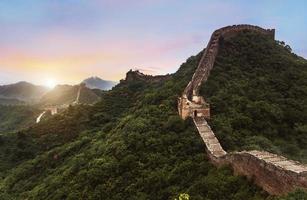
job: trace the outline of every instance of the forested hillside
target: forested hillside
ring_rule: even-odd
[[[24,103],[30,104],[37,103],[40,97],[48,91],[48,89],[42,86],[36,85],[23,81],[17,83],[6,85],[0,85],[0,99],[2,99],[2,101],[0,101],[0,103],[14,105],[15,103],[19,104],[23,102]],[[3,98],[4,99],[8,100],[5,102],[3,102]],[[11,99],[13,101],[8,101]]]
[[[35,123],[37,117],[41,111],[41,110],[31,106],[21,106],[23,105],[17,106],[8,106],[0,105],[0,133],[5,133],[5,132],[18,130],[29,126]]]
[[[282,42],[276,42],[265,36],[253,33],[242,33],[228,41],[222,42],[222,46],[213,69],[207,82],[202,85],[202,93],[211,105],[212,118],[210,122],[224,148],[228,150],[243,150],[264,149],[271,152],[285,155],[295,160],[307,162],[307,61],[291,53],[291,49]]]
[[[6,148],[8,158],[13,158],[6,161],[0,182],[0,199],[134,199],[174,199],[183,193],[188,193],[191,199],[251,200],[274,199],[243,177],[234,176],[231,169],[227,166],[217,169],[207,161],[205,147],[191,120],[182,121],[179,117],[177,111],[177,99],[191,78],[196,68],[201,54],[190,58],[169,79],[154,83],[139,79],[135,80],[123,81],[110,91],[103,94],[101,101],[93,106],[84,105],[69,107],[66,111],[3,140],[1,145]],[[237,133],[228,130],[227,134],[222,134],[225,122],[221,119],[227,119],[228,107],[233,104],[239,107],[246,106],[244,102],[236,101],[231,104],[230,100],[221,98],[217,96],[220,90],[226,90],[232,76],[225,76],[229,68],[228,63],[232,63],[232,59],[236,59],[237,69],[234,73],[240,77],[247,73],[240,68],[242,60],[242,66],[248,67],[249,57],[245,57],[248,62],[239,57],[243,53],[251,52],[245,56],[252,56],[252,51],[259,46],[254,34],[245,33],[225,43],[217,62],[217,68],[211,75],[209,80],[204,89],[204,94],[213,107],[211,125],[217,130],[219,138],[228,149],[238,149],[242,146],[235,142],[238,137]],[[262,38],[261,42],[274,50],[259,52],[262,56],[272,53],[286,55],[280,62],[286,62],[288,66],[303,73],[305,61],[292,55],[281,46]],[[299,191],[281,199],[301,199],[306,198],[306,194]],[[270,59],[259,61],[251,58],[255,66],[262,66],[261,62],[271,62]],[[272,127],[272,136],[264,140],[274,144],[274,127]],[[237,126],[244,127],[245,120],[237,120]],[[234,47],[242,41],[246,47],[242,49]],[[252,127],[246,135],[257,136]],[[261,82],[262,78],[251,72],[255,76],[252,80]],[[301,137],[304,142],[302,135],[294,134],[295,142]],[[240,95],[241,91],[235,88],[231,92]],[[12,142],[19,145],[13,146],[16,151],[10,151]],[[269,64],[266,70],[270,70],[273,65]],[[288,104],[289,109],[293,108],[294,104]],[[253,88],[245,88],[247,92]],[[225,107],[219,108],[219,103]],[[248,136],[241,139],[248,140]],[[21,155],[15,154],[22,151]],[[234,114],[238,115],[235,109]]]
[[[99,101],[99,97],[95,92],[88,88],[82,86],[80,90],[80,85],[57,85],[56,87],[48,92],[44,95],[42,97],[40,100],[39,104],[44,105],[69,105],[76,101],[77,99],[78,93],[79,95],[79,103],[90,104],[95,103]]]

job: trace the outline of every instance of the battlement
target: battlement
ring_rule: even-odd
[[[257,26],[243,24],[224,27],[213,32],[207,47],[204,52],[197,68],[191,80],[186,87],[182,95],[178,100],[178,111],[180,116],[184,119],[188,117],[192,117],[195,125],[206,147],[207,154],[211,162],[217,166],[225,165],[226,164],[232,166],[236,174],[244,175],[253,180],[258,185],[272,195],[278,195],[286,193],[298,188],[303,188],[307,189],[307,166],[278,155],[263,151],[247,151],[227,153],[223,148],[205,119],[210,117],[210,106],[205,102],[204,98],[199,95],[199,89],[203,81],[206,81],[214,64],[219,48],[219,42],[221,38],[229,38],[234,36],[239,32],[248,30],[268,35],[274,40],[275,34],[275,29],[264,29]]]
[[[213,67],[219,48],[219,42],[221,38],[229,38],[234,36],[240,32],[245,31],[252,31],[271,36],[273,40],[275,36],[275,29],[264,29],[260,27],[246,24],[239,25],[227,26],[214,31],[203,54],[198,66],[191,80],[185,89],[181,97],[178,101],[178,107],[180,116],[184,119],[190,116],[193,117],[193,112],[203,113],[203,116],[210,118],[210,109],[209,105],[204,102],[206,101],[200,102],[195,100],[200,99],[199,90],[202,82],[206,81]]]
[[[246,24],[236,25],[228,26],[215,30],[212,35],[204,52],[197,68],[189,84],[185,89],[182,96],[187,96],[187,98],[191,99],[193,95],[199,96],[199,89],[202,82],[207,80],[210,74],[210,72],[213,67],[219,48],[219,42],[221,38],[227,39],[234,36],[240,32],[245,31],[251,31],[263,34],[268,35],[273,39],[275,38],[275,29],[264,29],[260,27]]]
[[[180,97],[178,100],[178,111],[180,116],[184,119],[188,118],[189,117],[201,117],[210,118],[210,109],[209,104],[208,104],[205,102],[203,97],[199,96],[195,96],[193,101],[188,100],[186,97]]]

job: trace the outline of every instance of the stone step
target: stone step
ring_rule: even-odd
[[[295,165],[295,163],[288,160],[283,160],[285,161],[281,161],[274,164],[277,165],[283,168],[287,168],[286,167]]]
[[[211,134],[207,134],[203,133],[202,135],[201,133],[201,137],[204,139],[210,139],[217,138],[215,136]]]
[[[303,165],[300,164],[292,160],[288,160],[288,159],[282,156],[263,151],[251,151],[247,153],[249,153],[254,156],[261,160],[266,161],[264,162],[269,163],[277,167],[279,167],[286,170],[295,172],[296,173],[307,172],[307,166]]]
[[[205,142],[206,146],[208,146],[210,148],[221,148],[220,144],[219,143],[215,143]]]
[[[199,127],[204,127],[204,126],[208,127],[208,124],[206,123],[197,123],[196,126]]]
[[[307,170],[306,166],[294,165],[289,166],[285,167],[286,170],[293,171],[297,173],[306,172],[307,172]]]
[[[214,138],[216,136],[214,136],[210,134],[200,134],[201,137],[204,141],[210,139]]]
[[[257,155],[259,156],[255,156],[258,158],[264,160],[268,159],[273,158],[276,156],[274,155]]]
[[[207,148],[211,151],[222,151],[223,150],[220,144],[206,144]]]
[[[198,127],[198,130],[201,132],[206,132],[211,131],[209,127],[207,126],[200,126],[202,127]]]
[[[281,162],[287,160],[286,158],[275,155],[277,156],[269,158],[263,159],[266,161],[272,163],[276,163]]]
[[[205,141],[206,143],[211,144],[219,144],[219,141],[215,138],[217,137],[212,137],[210,138],[206,138]]]
[[[196,123],[196,126],[207,126],[209,125],[205,122],[200,122]]]
[[[267,152],[263,151],[259,151],[255,150],[253,151],[249,151],[249,153],[260,159],[266,159],[275,157],[277,155]]]
[[[207,128],[207,125],[204,125],[203,124],[195,126],[199,129],[202,129]]]
[[[211,152],[214,156],[218,157],[223,156],[227,154],[226,152],[222,150],[220,150]]]
[[[215,136],[211,130],[202,131],[198,130],[199,134],[202,135],[206,135],[204,136],[211,135]]]

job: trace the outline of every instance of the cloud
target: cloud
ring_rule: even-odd
[[[204,48],[211,35],[212,31],[225,25],[241,23],[251,23],[266,26],[276,25],[278,37],[290,44],[294,51],[301,55],[307,55],[306,49],[302,45],[306,43],[300,40],[306,35],[307,28],[304,22],[306,16],[303,12],[303,6],[297,5],[293,6],[291,2],[281,6],[276,7],[274,1],[246,2],[241,0],[219,1],[210,1],[194,0],[189,2],[173,0],[166,1],[162,0],[146,0],[142,1],[134,0],[71,0],[63,1],[59,0],[43,1],[30,0],[26,3],[22,0],[11,1],[5,0],[0,4],[0,24],[1,28],[0,47],[0,67],[1,73],[6,69],[7,74],[17,75],[23,79],[40,81],[40,77],[49,75],[55,77],[60,81],[72,83],[91,75],[98,75],[106,79],[116,80],[124,77],[125,73],[131,68],[136,67],[149,74],[163,74],[176,71],[182,62],[186,60],[189,56],[194,55]],[[301,7],[299,16],[295,11],[296,7]],[[295,23],[290,19],[284,19],[288,16],[294,17]],[[284,10],[288,6],[295,9]]]
[[[133,68],[133,70],[137,70],[145,74],[152,75],[160,74],[158,73],[162,70],[160,68],[154,67],[150,67],[142,66],[141,68],[137,67]]]

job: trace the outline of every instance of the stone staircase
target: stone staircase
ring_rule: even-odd
[[[187,96],[189,99],[193,95],[198,97],[200,87],[202,82],[206,81],[209,76],[210,72],[213,67],[219,48],[219,42],[221,38],[228,38],[240,32],[248,30],[248,31],[252,31],[271,36],[274,40],[275,30],[273,29],[264,29],[260,27],[246,24],[241,24],[243,25],[239,25],[227,26],[222,28],[214,31],[210,39],[202,57],[196,70],[190,82],[183,92],[183,96]]]
[[[193,120],[196,127],[202,139],[205,144],[208,157],[213,164],[217,166],[229,165],[233,167],[235,174],[244,175],[251,179],[269,193],[273,195],[279,195],[293,190],[296,188],[307,188],[307,166],[295,161],[289,160],[285,157],[268,152],[255,150],[249,151],[233,152],[227,153],[221,145],[205,119],[202,117],[194,117]]]
[[[307,189],[307,166],[295,161],[289,160],[282,156],[263,151],[259,151],[255,150],[251,151],[232,152],[228,153],[223,149],[204,117],[189,115],[193,117],[194,123],[202,139],[206,146],[207,155],[212,163],[217,166],[225,165],[231,165],[235,173],[237,174],[246,176],[269,193],[273,195],[280,195],[292,191],[297,188],[302,188]],[[179,115],[185,119],[182,114],[183,113],[196,108],[191,106],[200,102],[193,102],[193,97],[198,97],[201,84],[206,81],[214,64],[218,51],[220,38],[226,38],[231,37],[239,32],[247,30],[257,32],[262,34],[269,35],[274,39],[275,29],[264,29],[257,26],[247,25],[235,25],[233,26],[228,26],[214,31],[200,61],[200,62],[191,80],[187,86],[178,102]]]
[[[195,117],[193,120],[196,127],[199,133],[207,148],[208,153],[217,158],[218,158],[227,154],[226,153],[220,144],[214,133],[206,121],[203,117]]]

